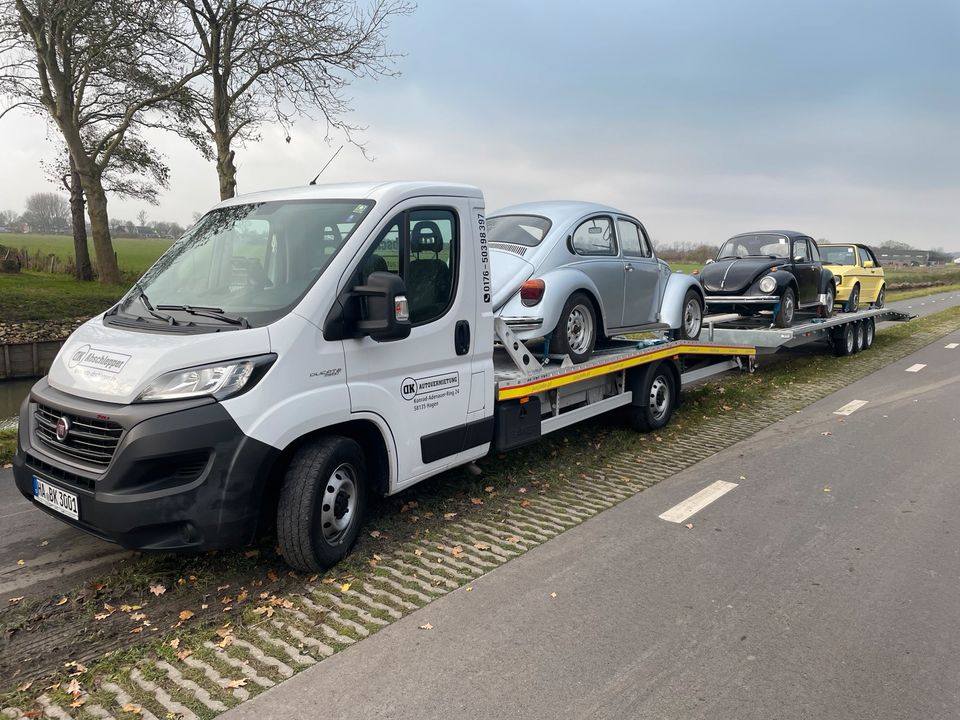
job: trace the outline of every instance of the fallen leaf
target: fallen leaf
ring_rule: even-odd
[[[686,523],[685,526],[688,529],[693,529],[694,526],[693,523]]]
[[[741,481],[746,480],[746,477],[742,475],[738,477]]]
[[[249,596],[248,590],[243,590],[236,596],[236,602],[239,603],[244,602]]]
[[[484,501],[480,498],[478,497],[474,497],[470,499],[470,500],[473,505],[484,505]]]
[[[192,650],[188,649],[184,649],[176,653],[177,658],[182,661],[189,657],[193,654]]]
[[[143,613],[138,612],[138,613],[129,614],[129,618],[134,621],[143,621],[147,616]]]
[[[134,703],[126,703],[120,708],[124,712],[138,715],[142,714],[142,707]]]
[[[419,629],[428,630],[432,630],[433,628],[432,624],[428,623],[419,626]]]
[[[508,536],[510,537],[506,538],[507,542],[515,544],[520,542],[521,538],[520,538],[516,536]]]
[[[824,488],[823,491],[828,493],[832,491],[831,490],[830,488]]]
[[[128,632],[131,634],[137,634],[142,632],[144,628],[143,626],[138,626],[140,627],[133,628]]]
[[[457,512],[446,512],[448,513],[444,513],[443,517],[448,520],[452,519],[457,516]]]
[[[344,584],[340,586],[340,592],[344,593],[348,591],[350,588],[350,583],[342,583]]]
[[[260,615],[264,615],[268,618],[272,617],[275,611],[272,606],[261,606],[254,608],[254,613]]]
[[[12,604],[17,604],[24,599],[24,596],[16,596],[18,597],[14,597],[8,598],[8,602]]]
[[[205,610],[209,608],[209,605],[205,603],[204,603],[200,606],[202,610]]]
[[[474,544],[475,548],[482,551],[485,551],[490,549],[490,545],[485,543],[479,542],[478,542]]]
[[[488,485],[482,490],[485,492],[492,493],[493,491],[493,485]]]
[[[178,649],[180,644],[180,639],[178,638],[173,638],[169,643],[170,647],[174,649]]]
[[[25,565],[25,561],[22,559],[18,559],[17,561],[17,565],[19,566],[23,566]]]
[[[246,558],[253,558],[258,556],[259,554],[259,550],[257,549],[251,549],[253,550],[249,550],[245,551],[244,556]]]
[[[33,709],[23,713],[24,717],[31,718],[31,719],[35,718],[39,718],[44,711],[37,709]]]
[[[59,599],[55,604],[57,606],[61,606],[67,603],[68,602],[68,598],[64,596]]]
[[[422,556],[424,551],[418,548],[414,550],[414,554],[418,557]]]
[[[166,592],[166,587],[162,584],[157,584],[149,585],[149,589],[151,593],[158,597],[162,595]]]
[[[472,586],[468,586],[465,588],[465,592],[470,592],[474,589],[473,588]]]
[[[180,612],[178,617],[181,621],[185,621],[191,619],[194,615],[193,611],[188,610],[184,610]]]
[[[825,431],[821,432],[822,437],[823,436],[829,436],[833,434],[829,431]]]
[[[81,693],[81,686],[78,680],[74,677],[65,689],[65,692],[72,695],[77,696]]]
[[[110,613],[98,613],[94,615],[94,619],[100,621],[104,620],[110,617]]]
[[[230,689],[234,689],[244,687],[247,683],[247,679],[235,679],[227,682],[226,687]]]
[[[377,539],[381,537],[381,532],[377,530],[374,530],[369,533],[372,538]]]
[[[521,487],[518,489],[519,493],[524,494],[527,492],[527,488],[525,487]]]
[[[24,683],[15,689],[19,692],[25,692],[30,689],[34,682],[30,681],[25,683]]]
[[[521,501],[520,501],[519,505],[524,508],[529,507],[531,503],[530,502],[529,500],[525,499]]]
[[[279,578],[275,572],[271,570],[267,572],[267,575],[268,579],[272,582],[276,582],[280,579]]]
[[[120,611],[129,613],[142,609],[142,606],[138,604],[134,605],[124,604],[120,606]]]
[[[555,592],[551,592],[550,595],[551,598],[555,598],[557,597],[557,593]]]
[[[82,706],[86,703],[86,698],[76,697],[70,704],[69,702],[69,707],[74,708],[78,708]]]

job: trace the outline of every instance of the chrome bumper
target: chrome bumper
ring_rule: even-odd
[[[543,318],[531,317],[500,317],[512,331],[524,331],[540,329],[543,325]]]
[[[715,296],[707,295],[704,300],[708,304],[767,304],[778,303],[780,299],[779,296],[773,295],[730,296]]]

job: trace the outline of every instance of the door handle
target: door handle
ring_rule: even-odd
[[[626,264],[625,265],[625,271],[628,272],[633,272],[634,268],[632,264],[628,263]]]
[[[468,321],[462,320],[456,323],[454,336],[456,354],[459,356],[465,355],[469,352],[470,346],[470,326]]]

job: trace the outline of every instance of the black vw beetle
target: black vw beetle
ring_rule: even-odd
[[[726,241],[720,249],[716,261],[710,261],[698,274],[706,296],[705,301],[709,312],[735,312],[742,315],[752,315],[761,310],[773,310],[774,325],[784,328],[792,325],[797,309],[816,309],[821,316],[831,316],[836,295],[833,273],[823,267],[817,245],[810,236],[791,231],[769,231],[740,234]]]

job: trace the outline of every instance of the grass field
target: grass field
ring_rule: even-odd
[[[115,238],[112,243],[117,254],[119,267],[123,271],[138,274],[144,272],[173,242],[167,239],[147,238]],[[54,255],[64,262],[73,257],[73,240],[71,236],[59,235],[5,234],[0,236],[0,245],[18,249],[27,249],[31,255],[38,251],[43,255]],[[93,245],[89,242],[91,257],[95,264]]]
[[[98,282],[79,282],[67,275],[24,271],[14,274],[0,274],[0,323],[18,323],[30,321],[60,321],[83,317],[90,317],[103,311],[119,299],[129,287],[125,285],[105,285]]]

